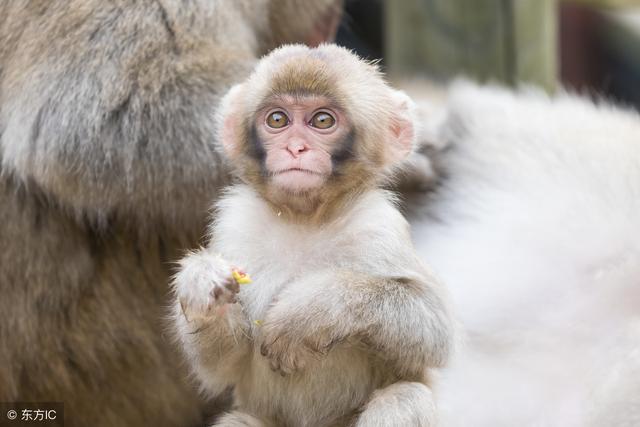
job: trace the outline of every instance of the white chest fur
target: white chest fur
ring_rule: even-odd
[[[217,204],[218,214],[211,231],[213,249],[230,262],[251,275],[253,283],[242,287],[240,297],[246,313],[254,320],[262,320],[267,309],[275,301],[278,294],[289,286],[295,286],[301,275],[325,269],[337,269],[344,265],[365,271],[386,268],[391,269],[394,261],[390,259],[403,256],[388,246],[410,248],[407,224],[384,191],[373,191],[362,196],[339,220],[320,226],[293,224],[278,216],[276,212],[250,188],[245,186],[236,186]],[[389,261],[381,263],[375,261],[381,259]],[[398,259],[396,263],[407,261]]]

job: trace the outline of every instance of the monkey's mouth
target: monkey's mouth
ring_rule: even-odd
[[[315,175],[323,175],[322,173],[308,169],[296,167],[292,167],[294,168],[289,168],[281,170],[278,171],[273,174],[275,175],[279,175],[292,172],[305,173]]]
[[[281,169],[274,173],[273,172],[271,183],[290,194],[293,193],[301,193],[313,190],[322,186],[325,182],[327,178],[327,175],[316,170],[303,168],[304,167],[290,167],[292,168]]]

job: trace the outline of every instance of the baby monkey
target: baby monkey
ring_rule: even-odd
[[[411,151],[414,141],[413,102],[403,93],[388,87],[377,67],[340,47],[325,44],[313,49],[298,44],[277,49],[261,61],[247,81],[232,88],[222,102],[218,140],[240,182],[230,188],[217,204],[215,220],[211,227],[209,246],[182,259],[174,284],[176,298],[174,320],[179,340],[202,387],[214,395],[233,385],[234,399],[233,411],[222,416],[215,425],[234,426],[434,426],[437,412],[429,383],[430,368],[442,366],[450,354],[453,327],[439,284],[421,263],[412,246],[407,223],[396,208],[392,195],[378,187]],[[246,268],[254,283],[239,286],[231,274],[236,267]]]

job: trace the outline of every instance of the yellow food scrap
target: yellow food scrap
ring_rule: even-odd
[[[257,326],[262,326],[263,321],[261,320],[254,320],[253,323]]]
[[[232,276],[237,283],[240,284],[247,284],[252,283],[252,281],[249,275],[245,273],[241,272],[237,270],[233,270],[232,272]]]

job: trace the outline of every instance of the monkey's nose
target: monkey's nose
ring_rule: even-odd
[[[288,143],[286,149],[287,147],[287,151],[294,157],[297,157],[302,153],[308,150],[308,146],[302,141],[298,140],[293,140]]]

